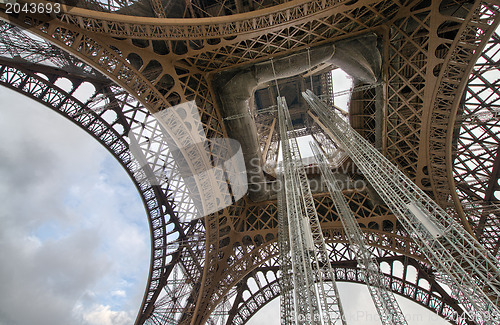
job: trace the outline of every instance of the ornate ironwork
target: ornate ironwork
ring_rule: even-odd
[[[110,1],[106,8],[101,2],[79,1],[75,7],[64,5],[60,15],[47,15],[25,12],[7,15],[4,4],[0,4],[0,16],[4,23],[0,34],[1,83],[60,112],[92,134],[125,166],[141,193],[149,217],[153,247],[149,279],[143,303],[139,309],[137,324],[225,322],[242,324],[280,290],[276,285],[266,292],[266,300],[257,291],[244,299],[239,297],[244,281],[259,268],[277,260],[278,248],[276,243],[278,219],[276,201],[252,202],[245,198],[204,219],[191,220],[195,208],[163,138],[161,128],[152,114],[192,100],[196,103],[206,139],[227,137],[227,132],[211,82],[212,73],[251,64],[367,32],[377,33],[384,60],[380,86],[355,94],[353,99],[360,103],[350,122],[392,162],[449,212],[457,216],[465,229],[476,235],[492,254],[498,257],[497,212],[495,202],[481,192],[481,184],[485,184],[494,197],[496,169],[488,166],[496,160],[495,138],[487,130],[497,122],[493,114],[484,120],[483,112],[495,110],[495,99],[485,100],[481,94],[495,89],[496,81],[485,82],[480,76],[497,68],[497,56],[487,54],[474,66],[498,23],[499,4],[495,1],[430,0],[398,1],[388,0],[328,1],[314,0],[303,2],[248,1],[248,6],[232,0],[190,1],[175,10],[144,2]],[[419,248],[386,207],[379,204],[369,188],[354,188],[343,193],[362,228],[365,239],[375,251],[405,255],[411,263],[419,263],[428,275],[434,272]],[[345,279],[360,279],[359,270],[342,268],[342,263],[355,260],[346,247],[347,242],[329,195],[317,192],[314,200],[338,280],[345,269]],[[448,317],[462,313],[455,300],[447,295],[436,280],[427,292],[397,276],[392,276],[392,283],[404,289],[392,289]],[[269,161],[275,161],[279,147],[268,124],[266,131],[271,143],[261,142]],[[71,92],[84,82],[90,82],[97,91],[82,103]],[[56,80],[63,77],[73,81],[73,89],[66,92],[55,85]],[[493,53],[498,39],[493,38],[485,52]],[[479,167],[467,171],[470,162],[478,163]],[[213,156],[213,164],[219,164],[222,157]],[[474,98],[483,100],[475,109]],[[232,300],[249,302],[238,306]],[[474,138],[477,129],[485,134]],[[350,162],[340,161],[339,168]]]

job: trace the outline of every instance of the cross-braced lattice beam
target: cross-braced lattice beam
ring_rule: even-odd
[[[407,324],[406,320],[394,296],[390,291],[390,286],[386,281],[377,263],[362,235],[361,230],[338,185],[334,175],[330,169],[326,157],[321,154],[318,147],[315,143],[311,143],[311,147],[327,185],[328,189],[338,211],[351,248],[354,252],[359,265],[364,274],[365,280],[379,316],[382,324]]]
[[[298,323],[306,323],[319,324],[323,323],[334,324],[345,324],[345,318],[334,276],[328,256],[322,230],[301,157],[294,129],[284,97],[278,98],[278,110],[279,122],[283,151],[283,163],[284,183],[282,187],[283,195],[286,198],[291,255],[292,259],[292,273],[294,282],[295,312],[295,318]]]

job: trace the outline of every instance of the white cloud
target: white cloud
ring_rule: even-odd
[[[99,305],[95,305],[93,309],[87,312],[82,315],[85,325],[129,325],[134,322],[134,318],[128,313],[124,311],[115,311],[111,310],[110,306]]]
[[[123,290],[116,290],[111,293],[113,297],[114,296],[121,297],[126,297],[126,292]]]

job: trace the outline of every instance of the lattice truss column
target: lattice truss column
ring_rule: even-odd
[[[298,323],[329,324],[345,324],[345,318],[333,272],[327,253],[323,234],[301,157],[285,98],[281,97],[278,102],[280,133],[283,149],[283,169],[284,186],[280,191],[284,191],[287,204],[286,212],[288,217],[290,252],[292,264],[293,290],[295,302],[295,318]],[[287,310],[283,316],[285,321],[291,312]]]
[[[383,324],[407,324],[407,323],[398,303],[390,290],[390,285],[384,282],[384,277],[369,249],[362,235],[360,227],[346,201],[342,193],[337,180],[331,170],[326,157],[321,154],[318,146],[314,143],[310,143],[314,156],[320,167],[323,176],[327,184],[328,189],[338,211],[341,217],[341,221],[348,239],[350,246],[354,253],[362,271],[364,271],[364,277],[371,295],[377,311]]]
[[[383,153],[411,179],[450,213],[457,215],[466,229],[472,231],[456,194],[452,173],[452,157],[455,117],[469,73],[498,22],[498,3],[494,1],[477,2],[471,3],[464,1],[443,1],[436,3],[420,3],[394,20],[386,37],[388,45],[385,54],[387,60],[385,68],[386,94],[387,101],[383,113],[384,117],[380,122],[386,142],[382,144]]]
[[[295,312],[293,292],[294,292],[293,279],[293,274],[292,261],[289,231],[288,212],[286,199],[284,189],[278,192],[278,235],[279,253],[280,277],[279,282],[281,294],[280,299],[280,307],[281,323],[285,325],[290,325],[295,324]],[[283,186],[285,180],[283,175],[280,175],[279,180]]]
[[[497,323],[500,313],[498,305],[500,301],[500,272],[498,261],[453,219],[402,173],[345,122],[338,113],[333,111],[309,90],[304,96],[313,109],[318,114],[319,119],[313,116],[319,124],[330,131],[329,135],[346,151],[397,217],[405,229],[410,233],[432,265],[441,273],[441,281],[449,285],[456,294],[462,299],[471,319],[480,323],[491,324]]]

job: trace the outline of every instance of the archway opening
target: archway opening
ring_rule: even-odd
[[[351,325],[365,325],[380,324],[379,318],[368,291],[365,285],[345,282],[338,282],[339,291],[346,317],[347,323]],[[409,325],[441,325],[450,324],[446,320],[416,303],[406,298],[396,295],[396,297]],[[270,302],[256,313],[247,323],[247,325],[258,325],[262,324],[275,325],[280,325],[280,297]]]

